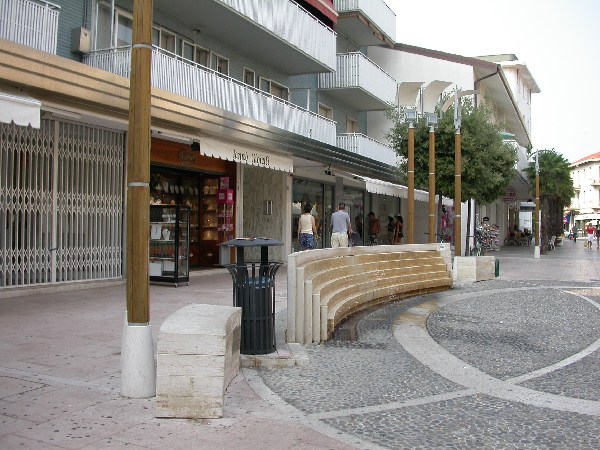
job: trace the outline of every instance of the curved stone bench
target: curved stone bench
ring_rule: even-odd
[[[355,313],[375,305],[429,292],[449,289],[452,285],[450,247],[442,244],[416,244],[406,245],[367,246],[316,250],[294,253],[288,257],[288,316],[287,341],[302,343],[325,341],[331,337],[336,326]]]

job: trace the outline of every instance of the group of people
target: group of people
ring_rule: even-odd
[[[351,240],[353,240],[356,234],[352,229],[351,220],[349,214],[345,211],[346,207],[345,203],[339,203],[337,210],[332,214],[331,221],[331,248],[344,247],[348,247]],[[315,238],[317,235],[317,228],[315,219],[311,212],[313,207],[308,203],[306,203],[298,223],[298,238],[301,250],[315,249]],[[389,222],[387,226],[387,243],[392,244],[400,244],[403,237],[403,218],[398,213],[395,217],[389,216]],[[368,215],[369,224],[368,237],[368,245],[376,245],[381,243],[380,238],[381,227],[379,220],[372,211]],[[352,245],[357,245],[354,240]]]

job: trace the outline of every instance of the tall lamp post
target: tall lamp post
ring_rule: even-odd
[[[534,254],[534,258],[540,258],[541,252],[540,244],[541,242],[540,215],[540,181],[539,158],[539,150],[536,154],[535,166],[536,180],[536,194],[535,217],[535,239]]]
[[[429,200],[428,234],[429,236],[428,243],[435,243],[435,232],[436,228],[435,217],[435,144],[435,128],[438,122],[437,113],[427,113],[427,124],[429,128],[429,176],[428,180]]]
[[[417,119],[417,113],[416,109],[406,109],[404,113],[404,119],[408,124],[408,157],[407,166],[408,164],[407,174],[408,178],[407,183],[407,208],[408,212],[407,221],[407,231],[406,236],[408,244],[414,244],[414,132],[415,134],[414,124]]]
[[[404,121],[409,123],[408,134],[407,176],[407,221],[404,233],[409,244],[414,244],[414,130],[414,124],[417,119],[417,111],[415,107],[417,97],[424,82],[402,82],[398,87],[398,109],[404,106],[408,106],[404,111]]]
[[[462,163],[461,140],[461,107],[460,98],[467,95],[474,95],[479,92],[476,90],[469,90],[465,91],[457,91],[454,96],[448,99],[442,107],[442,111],[446,111],[453,102],[454,104],[455,145],[455,187],[454,206],[455,210],[454,221],[454,230],[455,256],[462,256],[461,215],[462,204],[461,195],[462,183],[461,185]]]
[[[434,80],[427,85],[423,90],[422,95],[422,101],[423,111],[426,117],[429,130],[429,169],[428,188],[429,192],[428,243],[435,243],[436,222],[435,199],[436,188],[435,183],[435,128],[438,123],[438,117],[435,112],[435,108],[438,103],[441,94],[452,83],[447,81]]]

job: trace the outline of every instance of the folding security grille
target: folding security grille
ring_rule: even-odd
[[[117,278],[122,276],[124,133],[78,124],[44,120],[40,130],[0,123],[0,287],[34,285],[63,282]]]

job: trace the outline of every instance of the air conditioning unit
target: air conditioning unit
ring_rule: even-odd
[[[89,54],[91,50],[91,31],[83,27],[77,27],[72,30],[72,43],[71,48],[72,52],[85,54]]]

